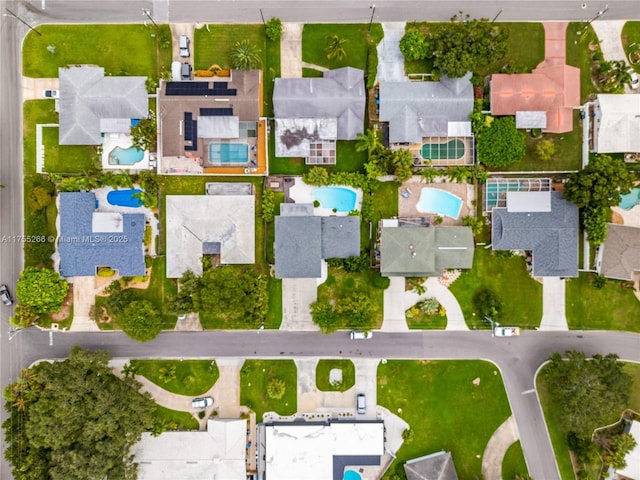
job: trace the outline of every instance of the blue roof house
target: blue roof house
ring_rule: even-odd
[[[59,274],[64,277],[83,276],[95,276],[98,267],[108,267],[118,271],[121,276],[142,276],[146,273],[143,242],[145,226],[145,214],[131,214],[115,212],[99,212],[95,210],[96,202],[94,193],[88,192],[64,192],[59,194],[60,227],[57,245],[60,261]]]

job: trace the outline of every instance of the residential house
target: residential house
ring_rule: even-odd
[[[548,61],[544,61],[530,73],[518,74],[492,74],[490,88],[491,114],[496,116],[515,115],[516,119],[516,127],[525,129],[538,128],[550,133],[565,133],[573,130],[573,110],[580,106],[580,70],[575,67]]]
[[[275,218],[275,278],[320,278],[322,271],[321,259],[336,258],[344,258],[360,255],[360,218],[355,216],[333,216],[327,217],[313,216],[313,205],[307,204],[281,204],[281,214]]]
[[[491,214],[492,232],[492,250],[523,250],[532,252],[532,269],[534,277],[578,277],[578,208],[571,202],[564,199],[561,192],[549,191],[508,191],[506,195],[506,207],[494,207]]]
[[[105,134],[128,135],[132,126],[137,120],[147,117],[149,110],[145,76],[106,76],[103,67],[83,65],[59,69],[59,145],[101,145]]]
[[[640,94],[598,94],[593,105],[593,151],[599,153],[640,153]]]
[[[461,78],[449,78],[445,76],[439,81],[409,82],[379,82],[379,120],[388,124],[388,142],[392,148],[407,147],[413,152],[416,162],[431,161],[436,165],[459,164],[472,164],[474,159],[473,150],[473,136],[471,130],[470,116],[474,104],[473,87],[470,81],[471,72]],[[433,148],[427,153],[422,151],[423,145],[442,144],[457,139],[465,144],[458,154],[434,155]]]
[[[640,422],[636,421],[632,421],[630,426],[625,427],[625,432],[631,434],[636,441],[636,446],[631,451],[626,454],[625,459],[627,464],[625,468],[616,470],[613,476],[614,480],[640,480]]]
[[[134,460],[138,465],[138,480],[198,480],[207,479],[246,480],[247,421],[243,419],[215,419],[209,418],[206,431],[168,431],[156,436],[146,432],[142,434],[142,438],[132,449]]]
[[[91,192],[60,192],[59,197],[59,235],[57,239],[57,249],[59,256],[59,274],[64,277],[85,276],[95,276],[99,267],[108,267],[117,271],[122,276],[144,276],[146,272],[143,241],[145,228],[145,214],[98,210],[95,195]]]
[[[605,277],[621,280],[632,281],[640,274],[640,227],[615,224],[608,224],[605,242],[599,247],[597,256],[596,269],[599,274]]]
[[[349,66],[325,72],[321,78],[279,78],[275,80],[273,98],[275,118],[276,157],[303,157],[307,164],[336,164],[336,140],[356,140],[358,133],[363,133],[366,96],[363,71]]]
[[[470,228],[457,226],[447,227],[423,227],[407,225],[401,226],[397,219],[383,220],[380,237],[380,274],[389,277],[393,276],[416,277],[441,276],[446,269],[468,269],[473,266],[474,246],[473,234]]]
[[[355,422],[355,421],[329,421],[323,422],[277,422],[260,424],[258,432],[259,441],[258,448],[258,478],[265,478],[271,480],[342,480],[346,466],[350,466],[356,469],[360,466],[374,465],[379,466],[384,452],[384,423],[380,420]]]
[[[407,480],[458,480],[458,478],[452,456],[450,452],[441,451],[435,453],[407,461],[404,465],[405,473]]]
[[[255,199],[251,184],[227,184],[230,188],[220,191],[212,191],[213,195],[167,195],[165,215],[166,219],[166,274],[168,278],[180,278],[188,269],[199,276],[203,272],[202,257],[206,255],[217,256],[219,264],[253,264],[255,260]]]
[[[159,90],[158,101],[158,116],[160,172],[165,174],[176,173],[215,174],[266,174],[267,169],[266,134],[266,123],[262,116],[262,75],[260,70],[231,70],[228,77],[201,77],[194,81],[162,82]]]

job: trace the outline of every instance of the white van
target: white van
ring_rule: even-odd
[[[188,36],[182,35],[179,38],[179,51],[180,57],[186,58],[190,57],[189,46],[190,41]]]
[[[361,331],[355,330],[350,332],[350,339],[353,340],[367,339],[371,339],[373,335],[373,332],[367,331]]]
[[[181,63],[178,61],[173,61],[171,65],[171,69],[172,81],[180,81],[181,79]]]

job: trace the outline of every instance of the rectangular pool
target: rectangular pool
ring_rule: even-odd
[[[249,159],[249,146],[245,143],[211,143],[208,147],[209,151],[208,156],[209,163],[217,164],[247,163]]]

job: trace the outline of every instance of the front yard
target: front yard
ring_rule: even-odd
[[[131,360],[130,364],[134,369],[135,373],[145,377],[152,382],[170,392],[188,396],[198,396],[208,391],[215,383],[219,377],[219,370],[214,360]]]
[[[240,373],[240,404],[252,409],[256,414],[256,422],[262,421],[264,413],[272,411],[284,416],[294,414],[297,410],[297,369],[293,360],[245,360]],[[275,379],[283,381],[285,386],[284,395],[280,398],[271,398],[268,393],[268,386]]]

